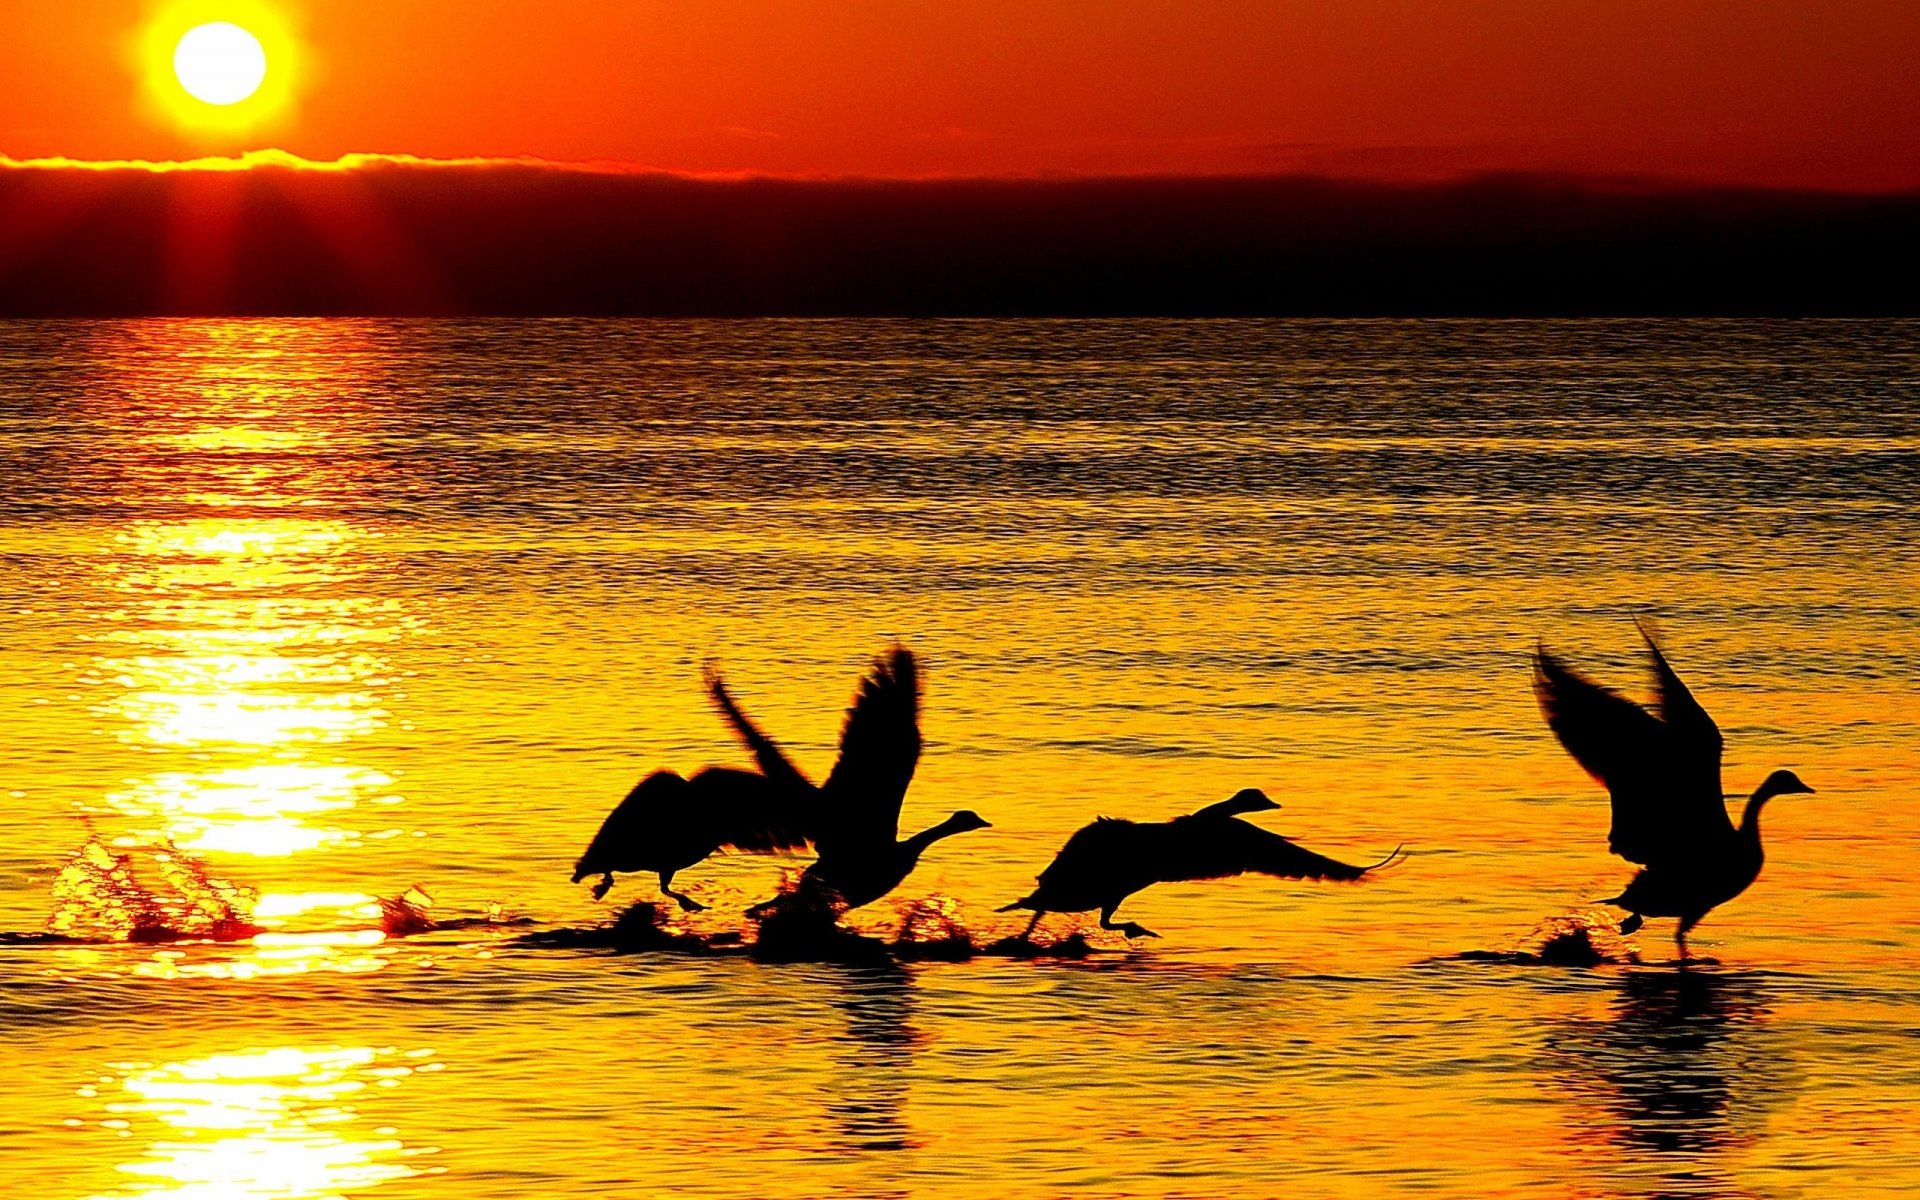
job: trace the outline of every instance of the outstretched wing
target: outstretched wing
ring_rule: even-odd
[[[636,784],[606,818],[576,865],[572,881],[577,882],[591,875],[615,871],[643,869],[657,847],[664,845],[683,845],[699,836],[690,823],[689,782],[674,772],[662,770],[649,775]]]
[[[784,785],[761,774],[725,768],[705,768],[689,779],[692,806],[717,848],[725,847],[751,853],[774,853],[805,849],[811,840],[803,810],[796,806]]]
[[[775,782],[792,785],[811,791],[813,785],[788,758],[779,746],[758,728],[733,699],[717,667],[710,663],[703,666],[703,679],[709,695],[731,728],[749,750],[763,775]]]
[[[670,771],[658,771],[639,782],[607,817],[575,867],[574,882],[604,872],[658,869],[669,863],[705,857],[724,846],[758,854],[803,849],[809,842],[793,805],[784,801],[782,786],[754,772],[709,767],[686,779]]]
[[[1714,726],[1655,650],[1656,671],[1662,673],[1663,710],[1683,713],[1680,729],[1617,693],[1583,677],[1542,648],[1535,654],[1535,692],[1546,720],[1562,745],[1590,775],[1607,787],[1613,804],[1609,848],[1624,859],[1645,865],[1668,858],[1683,857],[1731,830],[1719,788],[1719,734],[1713,729],[1709,769],[1701,768],[1705,746],[1686,709],[1690,707],[1710,731]]]
[[[896,645],[891,652],[876,661],[862,682],[844,721],[838,759],[822,789],[827,823],[833,834],[861,840],[896,840],[902,802],[915,770],[922,745],[918,722],[920,693],[916,659],[905,647]]]
[[[1687,792],[1712,797],[1711,814],[1716,814],[1727,824],[1721,775],[1723,737],[1716,724],[1669,665],[1652,632],[1644,622],[1638,626],[1648,648],[1657,683],[1657,713],[1669,731],[1675,767]]]
[[[1258,872],[1284,878],[1350,880],[1360,879],[1370,868],[1351,865],[1308,850],[1283,837],[1241,819],[1184,817],[1167,823],[1164,836],[1153,859],[1156,880],[1163,882],[1211,879]]]

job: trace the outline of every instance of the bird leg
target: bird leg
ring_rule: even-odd
[[[1020,940],[1024,942],[1031,942],[1032,936],[1044,913],[1042,910],[1035,910],[1032,917],[1020,936]]]
[[[1637,912],[1632,913],[1619,924],[1619,933],[1623,936],[1629,936],[1641,928],[1644,922],[1643,916]]]
[[[1120,931],[1129,939],[1145,937],[1159,937],[1160,935],[1133,922],[1114,924],[1112,918],[1117,904],[1102,906],[1099,922],[1100,927],[1107,930]]]
[[[601,880],[592,887],[591,894],[595,900],[602,900],[614,885],[614,877],[612,872],[605,873]]]
[[[1684,966],[1690,957],[1686,939],[1687,934],[1699,918],[1682,916],[1676,928],[1676,941],[1679,953],[1680,963]]]
[[[706,907],[683,893],[674,891],[671,886],[674,871],[669,870],[659,872],[660,889],[663,894],[676,900],[683,911],[688,912],[704,911]]]

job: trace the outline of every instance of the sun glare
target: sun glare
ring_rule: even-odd
[[[258,38],[245,29],[230,22],[215,22],[194,27],[182,36],[175,49],[172,61],[176,77],[189,94],[208,104],[223,106],[239,103],[255,94],[266,77],[268,65],[264,49]]]
[[[144,84],[142,106],[153,119],[205,142],[243,145],[283,132],[294,115],[308,56],[294,29],[298,7],[273,0],[169,0],[150,14],[131,45]]]

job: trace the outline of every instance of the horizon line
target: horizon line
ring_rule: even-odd
[[[1496,168],[1402,177],[1379,174],[1297,171],[1060,171],[892,174],[673,169],[625,160],[559,160],[530,155],[481,155],[437,157],[398,152],[352,151],[330,159],[314,159],[275,146],[227,154],[212,154],[180,159],[115,158],[90,159],[61,156],[16,157],[0,152],[0,173],[51,173],[55,172],[231,175],[259,171],[336,174],[386,169],[434,171],[457,170],[526,170],[568,175],[667,179],[691,182],[730,183],[764,182],[841,185],[933,184],[1080,184],[1185,181],[1228,183],[1294,181],[1404,190],[1430,190],[1501,181],[1575,185],[1594,191],[1732,193],[1869,198],[1920,197],[1920,186],[1865,188],[1715,180],[1647,174],[1586,172],[1544,168]]]

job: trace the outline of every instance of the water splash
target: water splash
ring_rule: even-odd
[[[963,920],[960,902],[952,896],[937,893],[917,900],[895,902],[900,924],[891,948],[896,955],[902,958],[959,960],[972,957],[980,949]]]
[[[50,934],[79,941],[152,943],[193,939],[240,942],[261,932],[249,919],[257,896],[253,891],[213,876],[204,863],[167,842],[153,847],[136,847],[120,854],[95,835],[69,856],[53,882],[54,908],[46,927]]]
[[[628,906],[611,923],[582,928],[563,928],[537,931],[514,938],[510,945],[527,948],[596,949],[623,953],[666,951],[689,954],[727,953],[741,951],[738,933],[703,936],[677,931],[660,905],[645,900]]]
[[[1503,951],[1468,951],[1453,957],[1461,960],[1502,962],[1514,964],[1583,967],[1641,963],[1639,953],[1631,941],[1617,932],[1616,918],[1605,910],[1584,909],[1546,917],[1520,939],[1516,948]]]
[[[381,929],[389,936],[400,937],[434,931],[437,926],[429,911],[434,903],[433,898],[416,884],[396,896],[378,898]]]

